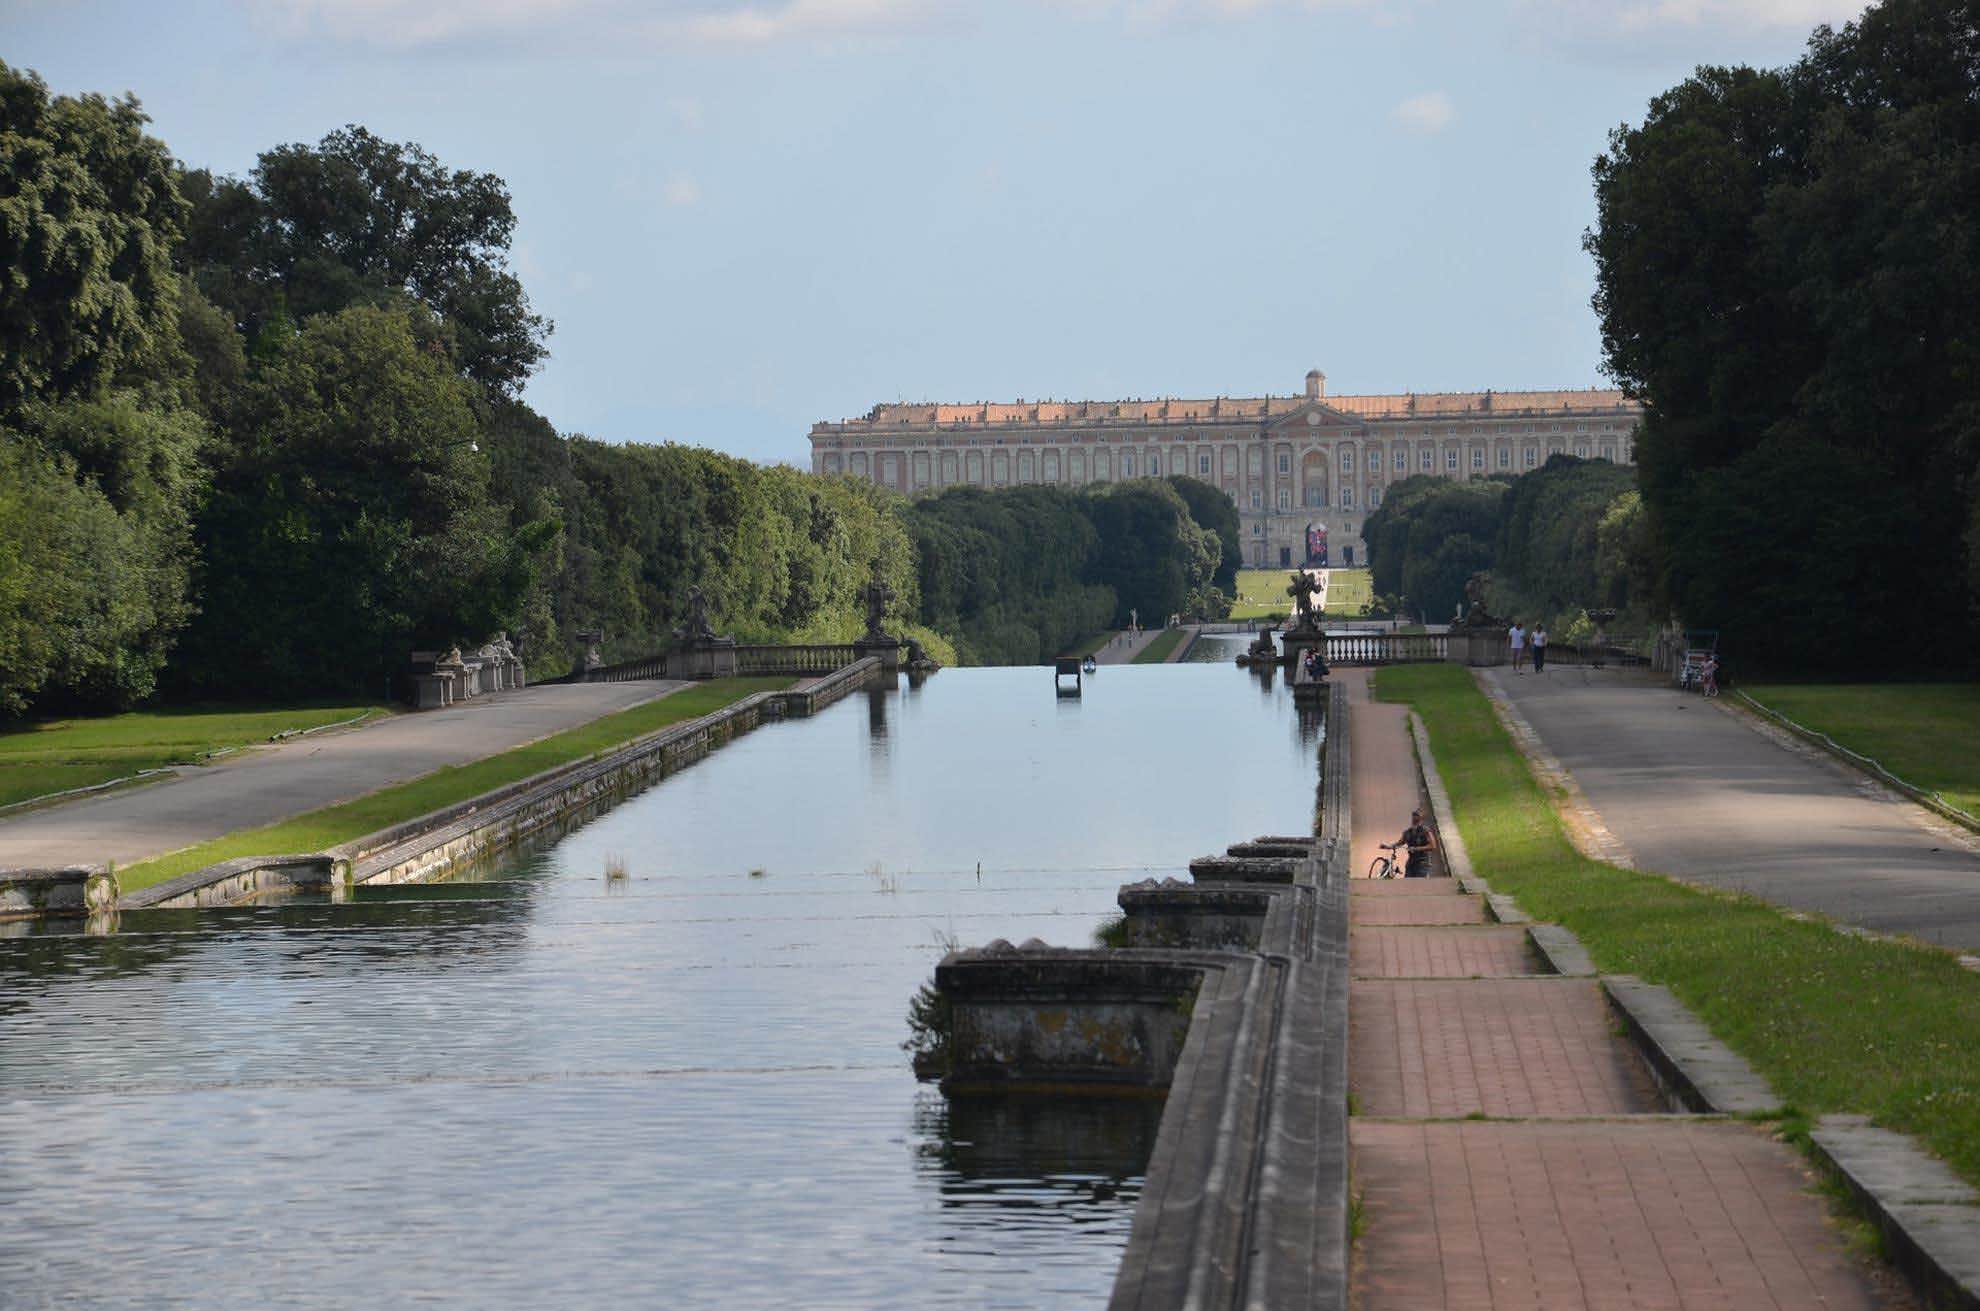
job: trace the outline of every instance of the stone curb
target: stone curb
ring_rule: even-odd
[[[1666,988],[1626,975],[1602,976],[1601,985],[1650,1067],[1665,1095],[1675,1105],[1689,1110],[1739,1115],[1778,1113],[1783,1104],[1770,1085],[1747,1062],[1718,1039]]]
[[[1932,1306],[1980,1311],[1980,1197],[1943,1163],[1925,1153],[1907,1136],[1872,1126],[1866,1117],[1853,1115],[1824,1116],[1810,1135],[1814,1154],[1866,1210],[1883,1235],[1893,1260]]]
[[[1546,923],[1535,923],[1528,928],[1528,937],[1534,947],[1557,975],[1568,977],[1594,977],[1597,972],[1587,952],[1576,936],[1562,926]]]

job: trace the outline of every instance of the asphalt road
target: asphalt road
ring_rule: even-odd
[[[30,868],[111,862],[122,865],[368,793],[445,766],[477,760],[661,696],[684,684],[658,680],[607,684],[543,686],[476,699],[449,709],[404,714],[362,726],[248,751],[207,766],[187,768],[171,780],[20,813],[0,821],[0,868]]]
[[[1753,728],[1738,712],[1633,673],[1560,667],[1540,675],[1487,671],[1574,778],[1612,832],[1630,849],[1637,866],[1757,895],[1777,904],[1825,914],[1839,921],[1972,952],[1980,950],[1980,842],[1810,749],[1791,750]]]

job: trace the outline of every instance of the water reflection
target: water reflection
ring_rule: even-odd
[[[1226,663],[1110,668],[1071,706],[1052,697],[1050,669],[956,670],[761,729],[592,821],[453,884],[360,889],[349,902],[126,914],[117,935],[89,938],[76,925],[0,943],[0,1211],[9,1218],[0,1271],[7,1306],[196,1304],[207,1307],[396,1305],[430,1295],[465,1305],[1097,1306],[1105,1301],[1155,1127],[1153,1103],[945,1103],[913,1080],[900,1049],[905,1003],[950,940],[1087,942],[1122,881],[1170,874],[1234,838],[1296,827],[1312,806],[1313,756],[1287,698],[1263,698]],[[267,1261],[268,1216],[306,1239]],[[115,1233],[118,1259],[103,1261],[99,1234]]]

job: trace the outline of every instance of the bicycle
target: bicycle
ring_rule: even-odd
[[[1381,849],[1391,854],[1377,857],[1371,864],[1367,876],[1372,879],[1383,879],[1396,878],[1402,873],[1402,869],[1395,861],[1394,854],[1402,844],[1382,844]]]

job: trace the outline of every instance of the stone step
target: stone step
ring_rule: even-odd
[[[1495,1117],[1592,1116],[1662,1112],[1665,1105],[1651,1071],[1627,1041],[1619,1036],[1603,992],[1591,979],[1518,978],[1462,980],[1358,980],[1350,992],[1349,1086],[1362,1114],[1451,1118],[1480,1114]]]
[[[1477,925],[1442,927],[1359,927],[1350,939],[1350,968],[1354,978],[1439,978],[1514,977],[1548,972],[1531,948],[1526,931],[1514,926]]]

